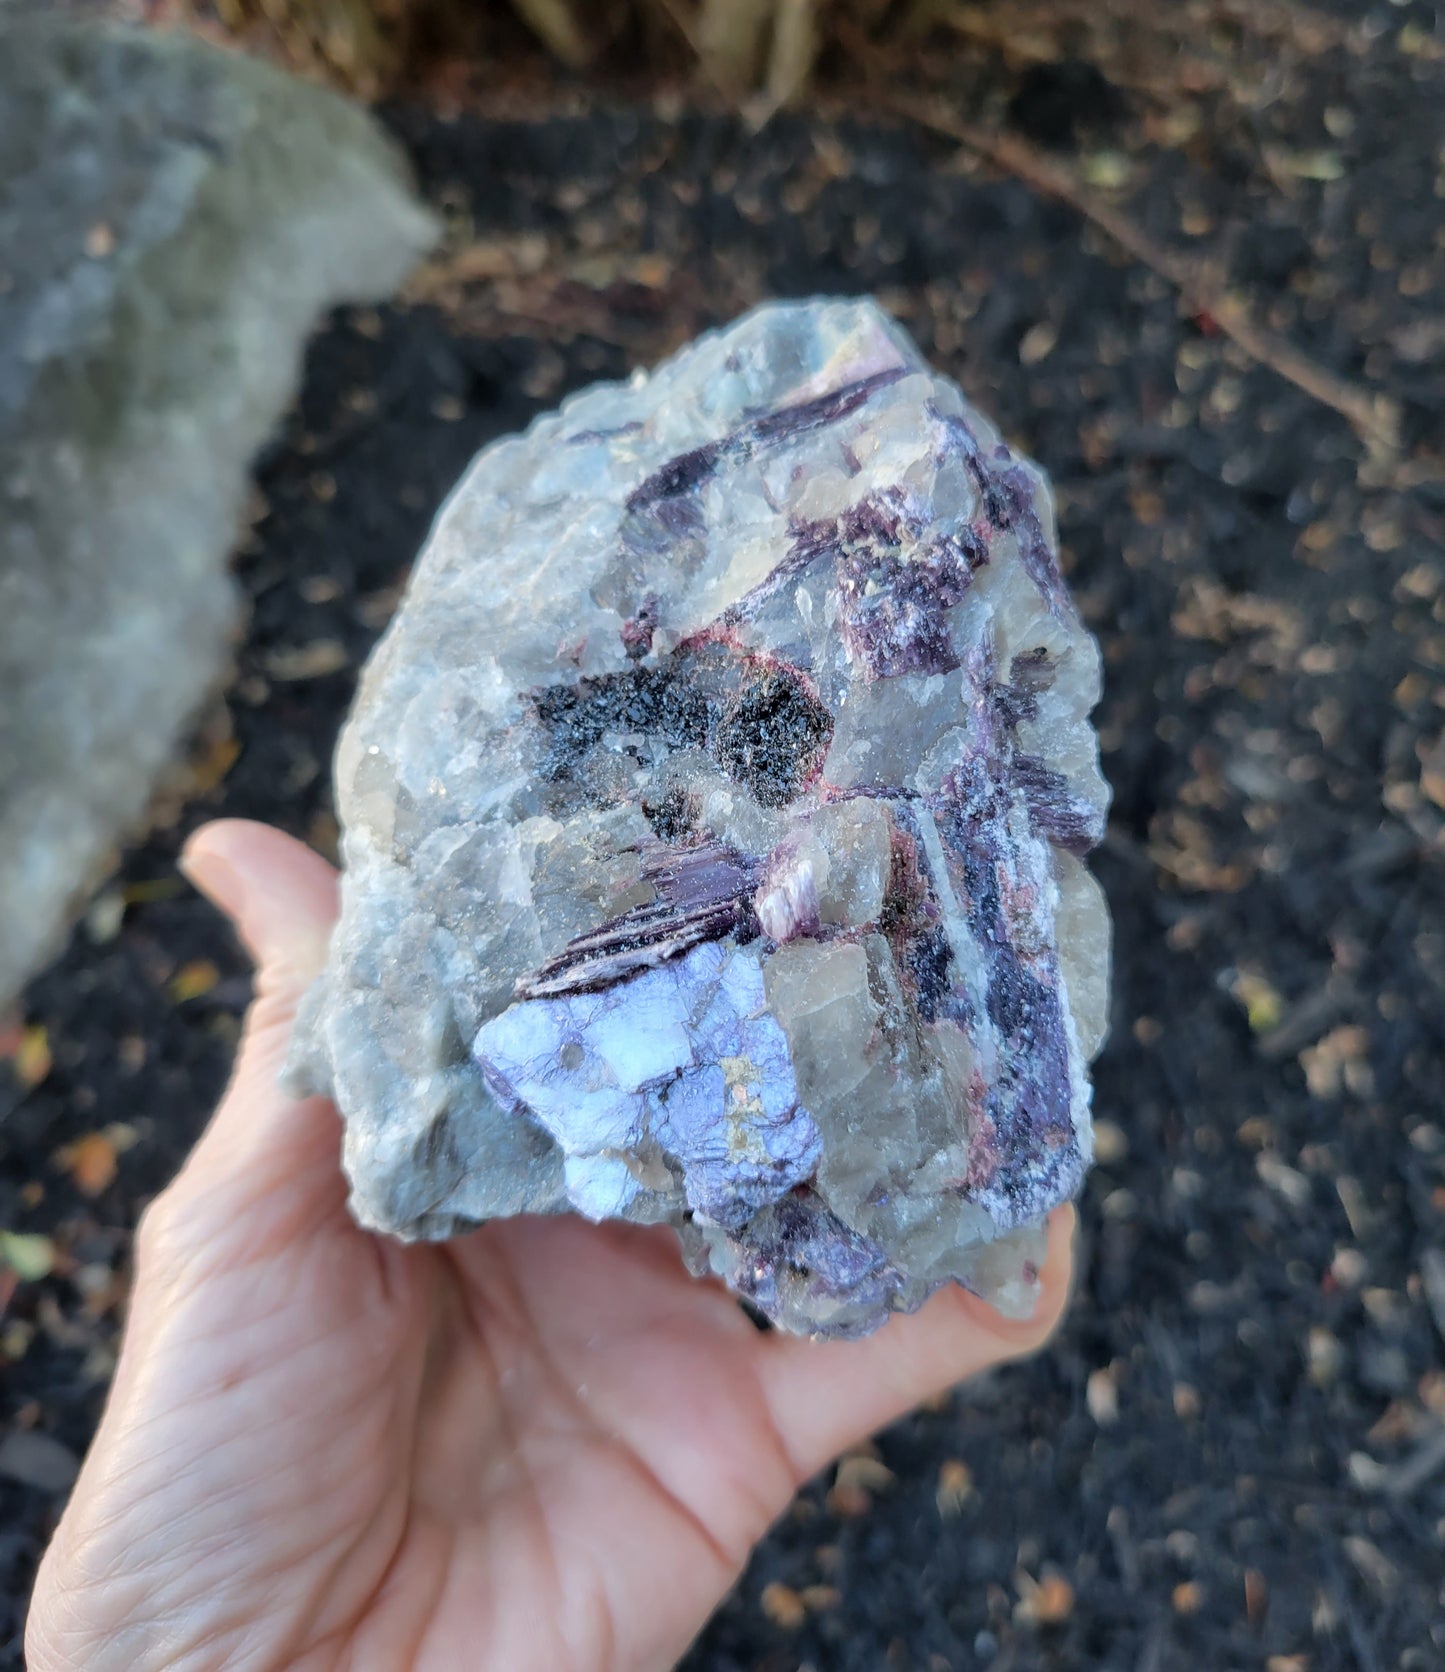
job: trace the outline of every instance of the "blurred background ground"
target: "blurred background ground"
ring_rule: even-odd
[[[582,7],[217,0],[184,9],[304,68],[377,95],[449,225],[447,244],[394,307],[343,315],[315,342],[297,409],[263,461],[238,569],[252,615],[235,673],[156,816],[0,1043],[0,1663],[13,1665],[32,1567],[92,1429],[112,1364],[135,1216],[175,1168],[223,1083],[250,986],[241,954],[173,868],[184,834],[217,813],[265,818],[333,850],[327,760],[360,663],[389,615],[432,512],[472,451],[583,383],[648,362],[766,295],[874,291],[1056,483],[1066,569],[1108,663],[1099,725],[1116,804],[1098,865],[1118,926],[1114,1032],[1097,1069],[1100,1162],[1082,1203],[1081,1286],[1067,1326],[1047,1355],[961,1389],[807,1488],[692,1652],[688,1672],[1197,1667],[1424,1672],[1445,1663],[1445,407],[1445,21],[1433,4],[1115,3],[766,6],[747,64],[728,80],[684,0],[594,8],[584,51],[556,34]],[[802,75],[774,70],[782,15],[813,24]],[[175,0],[123,0],[109,10],[176,22]]]

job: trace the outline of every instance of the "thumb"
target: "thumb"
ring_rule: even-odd
[[[179,863],[184,874],[230,921],[256,964],[255,996],[247,1018],[230,1086],[182,1172],[165,1194],[174,1201],[205,1200],[213,1212],[245,1213],[259,1199],[280,1191],[294,1203],[298,1197],[338,1199],[345,1194],[337,1161],[338,1127],[332,1106],[321,1098],[294,1099],[280,1085],[297,1005],[324,962],[328,937],[337,912],[337,875],[325,861],[294,839],[259,823],[226,819],[203,827],[191,838]]]
[[[224,820],[205,825],[192,836],[181,857],[179,869],[228,918],[257,966],[256,988],[257,1002],[288,1017],[324,961],[326,944],[337,910],[336,874],[326,862],[298,841],[264,825],[244,820]]]

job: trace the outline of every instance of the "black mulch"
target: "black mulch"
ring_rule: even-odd
[[[198,746],[189,800],[125,862],[61,960],[28,995],[26,1047],[0,1070],[0,1231],[38,1235],[20,1257],[55,1256],[53,1274],[14,1286],[0,1326],[0,1644],[15,1645],[33,1566],[96,1417],[112,1362],[130,1227],[181,1157],[222,1085],[249,987],[244,959],[173,869],[179,840],[218,812],[271,820],[327,848],[334,839],[325,764],[356,675],[440,499],[474,449],[591,378],[619,375],[766,294],[875,290],[1055,480],[1067,568],[1109,666],[1099,721],[1115,809],[1098,865],[1118,926],[1114,1034],[1097,1068],[1101,1160],[1082,1203],[1081,1281],[1068,1325],[1046,1355],[957,1392],[803,1492],[688,1659],[696,1672],[906,1668],[1268,1668],[1270,1672],[1368,1672],[1445,1666],[1445,1277],[1445,1061],[1445,757],[1435,752],[1445,720],[1445,60],[1429,6],[1372,8],[1366,34],[1292,59],[1250,104],[1206,88],[1189,119],[1078,74],[1026,76],[1008,118],[1040,141],[1084,144],[1091,175],[1161,241],[1226,256],[1233,281],[1276,328],[1340,374],[1405,398],[1406,449],[1396,461],[1370,461],[1346,422],[1258,364],[1066,210],[896,125],[781,119],[754,136],[733,119],[634,111],[494,126],[404,113],[393,118],[471,255],[409,306],[341,317],[315,343],[298,407],[257,474],[264,505],[237,567],[253,616],[227,700],[233,745],[216,724]]]

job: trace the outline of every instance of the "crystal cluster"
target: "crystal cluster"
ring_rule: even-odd
[[[1015,1315],[1032,1307],[1047,1211],[1078,1191],[1090,1154],[1088,1062],[1105,1032],[1109,925],[1101,894],[1079,858],[1101,837],[1107,798],[1088,715],[1099,693],[1099,658],[1061,579],[1047,486],[871,302],[816,301],[766,306],[625,384],[597,386],[477,458],[440,515],[394,623],[368,666],[335,763],[345,860],[341,921],[299,1025],[292,1080],[334,1096],[346,1120],[344,1160],[360,1222],[407,1237],[442,1237],[501,1214],[563,1211],[676,1226],[693,1269],[715,1272],[782,1328],[820,1334],[860,1334],[954,1280]]]

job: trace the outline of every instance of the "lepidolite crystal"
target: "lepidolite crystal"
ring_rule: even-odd
[[[1078,1191],[1090,1154],[1088,1062],[1105,1032],[1109,925],[1101,894],[1078,857],[1101,837],[1107,797],[1087,716],[1099,692],[1099,657],[1060,576],[1047,486],[871,302],[817,301],[766,306],[626,384],[597,386],[477,458],[439,517],[401,610],[367,669],[335,763],[345,865],[340,923],[299,1027],[292,1079],[334,1096],[346,1120],[344,1160],[359,1221],[406,1237],[442,1237],[498,1215],[562,1211],[676,1225],[694,1270],[714,1272],[787,1330],[860,1334],[954,1280],[1015,1315],[1031,1308],[1047,1210]]]

